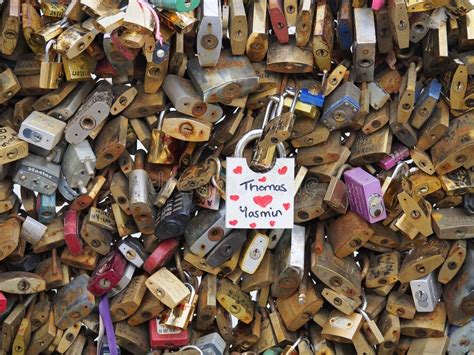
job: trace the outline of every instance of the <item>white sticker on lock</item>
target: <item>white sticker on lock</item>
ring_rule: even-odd
[[[20,234],[20,237],[24,239],[29,243],[33,245],[37,244],[46,232],[47,228],[45,225],[28,216],[27,216],[24,222],[23,222]]]
[[[226,184],[226,228],[250,229],[293,228],[294,208],[294,158],[277,158],[272,170],[264,173],[258,173],[251,170],[248,165],[245,158],[227,157]]]

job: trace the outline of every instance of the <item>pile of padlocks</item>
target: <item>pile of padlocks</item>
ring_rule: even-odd
[[[168,0],[0,0],[0,354],[203,354],[212,355],[235,354],[466,354],[474,352],[474,248],[474,144],[474,8],[474,0]]]

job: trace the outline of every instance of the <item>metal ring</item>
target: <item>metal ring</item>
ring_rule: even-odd
[[[245,147],[249,144],[249,142],[260,138],[264,130],[260,129],[256,129],[248,132],[242,136],[242,137],[235,146],[234,155],[236,157],[242,158],[243,156],[244,151]],[[277,144],[277,150],[279,159],[280,158],[284,158],[286,157],[286,153],[284,145],[281,142]]]
[[[203,354],[202,350],[198,347],[195,345],[188,345],[184,346],[179,349],[180,351],[188,349],[192,349],[196,350],[201,354]]]

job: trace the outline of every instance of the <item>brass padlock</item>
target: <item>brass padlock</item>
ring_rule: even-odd
[[[41,66],[39,87],[45,89],[57,89],[61,83],[63,71],[63,66],[59,55],[59,62],[51,62],[51,53],[52,47],[56,44],[56,40],[51,40],[46,44],[44,61],[41,62]]]

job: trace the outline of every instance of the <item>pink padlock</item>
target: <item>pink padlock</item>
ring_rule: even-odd
[[[376,11],[380,10],[384,5],[385,4],[385,0],[373,0],[372,3],[372,9]]]
[[[79,255],[83,253],[83,245],[82,240],[79,235],[79,229],[78,212],[74,210],[69,210],[64,213],[64,239],[71,255]]]

